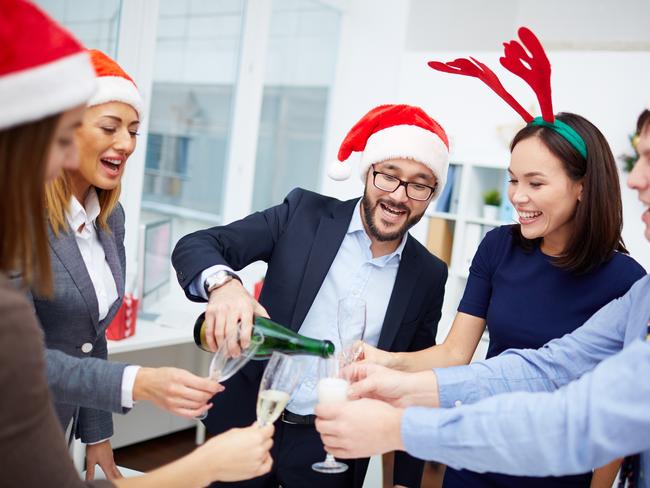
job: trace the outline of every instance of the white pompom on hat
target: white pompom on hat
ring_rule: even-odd
[[[96,89],[95,76],[87,52],[78,40],[34,4],[23,0],[0,0],[0,75],[0,130],[35,121],[71,109],[86,102]]]
[[[402,104],[398,105],[381,105],[371,110],[358,121],[347,134],[340,147],[337,160],[328,167],[328,176],[335,180],[346,180],[352,172],[348,160],[352,152],[361,152],[360,173],[361,178],[364,182],[367,172],[372,164],[392,159],[403,158],[420,162],[431,169],[437,180],[436,190],[431,198],[435,199],[441,192],[446,180],[449,161],[449,141],[444,129],[419,107]]]
[[[94,106],[114,101],[125,103],[133,107],[137,112],[139,117],[142,117],[143,101],[135,83],[131,77],[120,67],[118,63],[102,52],[97,50],[89,50],[90,57],[97,76],[98,88],[96,92],[88,102],[87,106]]]

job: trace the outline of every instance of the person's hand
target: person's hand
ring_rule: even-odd
[[[354,363],[343,370],[343,374],[351,383],[348,394],[350,399],[369,398],[383,401],[397,407],[417,406],[438,407],[439,401],[437,379],[433,371],[426,371],[415,373],[400,372],[379,365],[368,363]]]
[[[134,401],[148,400],[157,406],[174,414],[191,419],[202,415],[211,408],[212,404],[208,402],[215,394],[224,390],[223,386],[212,380],[201,377],[182,369],[169,367],[153,368],[141,367],[137,373],[133,389],[133,397]]]
[[[273,444],[273,437],[274,428],[272,424],[263,427],[255,423],[249,427],[232,429],[222,434],[212,438],[199,448],[206,457],[206,466],[210,466],[215,481],[229,482],[245,480],[264,475],[270,471],[272,464],[270,450]]]
[[[361,400],[330,404],[320,404],[316,406],[316,429],[320,434],[326,451],[338,458],[361,458],[396,450],[404,450],[400,432],[400,427],[403,410],[377,400],[363,399]]]
[[[205,314],[205,335],[208,347],[213,351],[225,344],[230,356],[238,356],[250,343],[254,317],[259,316],[269,317],[267,312],[250,294],[236,278],[211,292]]]
[[[108,480],[113,480],[123,478],[115,463],[113,455],[113,451],[109,440],[107,440],[96,444],[86,445],[86,474],[85,478],[87,481],[94,480],[95,476],[95,466],[99,465],[105,474]]]
[[[354,346],[355,351],[360,351],[355,361],[361,362],[365,361],[366,362],[376,364],[390,368],[394,367],[395,358],[396,354],[376,348],[362,341],[358,341]]]

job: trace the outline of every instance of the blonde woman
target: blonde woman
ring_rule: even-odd
[[[235,429],[212,439],[188,456],[139,478],[84,483],[79,479],[70,459],[51,402],[51,396],[46,382],[41,331],[23,291],[15,288],[8,276],[20,273],[23,282],[42,296],[52,296],[53,290],[46,226],[42,216],[45,181],[52,180],[61,170],[72,171],[79,166],[73,134],[81,123],[87,98],[94,92],[95,81],[87,55],[77,41],[33,5],[23,0],[0,0],[0,107],[0,229],[0,411],[0,468],[3,486],[38,487],[45,486],[194,487],[205,486],[212,480],[233,481],[259,476],[269,471],[272,426]],[[85,397],[83,406],[97,406],[98,397]]]
[[[142,101],[136,85],[117,63],[100,51],[88,51],[96,74],[98,89],[90,100],[74,139],[79,151],[79,168],[65,170],[45,189],[50,251],[54,283],[54,295],[46,298],[34,292],[34,305],[45,334],[47,348],[48,381],[55,397],[57,414],[64,429],[68,428],[87,445],[87,477],[93,479],[95,465],[99,464],[110,480],[121,475],[115,465],[109,438],[113,435],[111,411],[127,412],[135,400],[148,400],[173,413],[190,418],[203,413],[210,408],[209,399],[221,389],[221,385],[176,368],[148,368],[107,362],[106,330],[122,303],[125,281],[124,211],[119,201],[121,179],[128,160],[135,149],[142,108]],[[101,410],[80,407],[82,398],[95,398]],[[100,360],[88,361],[78,358],[95,358]]]

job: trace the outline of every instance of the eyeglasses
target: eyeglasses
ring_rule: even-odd
[[[374,170],[374,164],[373,167],[373,185],[380,190],[391,193],[397,190],[400,186],[404,186],[406,191],[406,195],[410,198],[417,201],[427,201],[433,194],[437,187],[437,183],[433,187],[423,184],[404,181],[394,176]]]

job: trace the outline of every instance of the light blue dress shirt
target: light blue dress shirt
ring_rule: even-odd
[[[366,300],[366,325],[364,341],[373,346],[377,345],[399,267],[401,256],[408,237],[406,233],[395,251],[373,259],[371,249],[371,241],[364,228],[361,218],[360,200],[356,205],[348,228],[337,254],[305,319],[299,330],[299,334],[318,339],[328,339],[334,343],[337,351],[341,349],[337,325],[337,305],[340,298],[355,296]],[[287,409],[296,414],[305,415],[313,414],[317,402],[316,385],[319,379],[318,358],[298,355],[295,359],[303,367],[303,378],[291,399]],[[208,276],[220,270],[224,269],[234,273],[229,267],[222,265],[215,265],[203,271],[190,285],[190,293],[207,298],[203,285]]]
[[[465,468],[480,472],[488,471],[516,475],[544,476],[582,473],[620,457],[641,452],[640,486],[650,487],[650,479],[646,475],[650,466],[650,342],[645,340],[650,316],[650,278],[646,276],[637,282],[626,295],[609,303],[573,333],[552,341],[539,350],[508,350],[498,357],[460,367],[437,369],[441,409],[414,407],[406,409],[402,420],[401,433],[407,452],[416,457],[438,461],[456,468]]]
[[[406,234],[397,249],[388,255],[373,258],[370,248],[371,241],[364,229],[360,214],[360,201],[354,209],[350,223],[341,245],[305,319],[299,330],[300,334],[310,337],[331,340],[339,352],[340,346],[337,324],[337,304],[340,299],[350,296],[360,297],[366,301],[366,325],[364,342],[377,346],[386,312],[397,274],[402,253],[407,238]],[[287,408],[291,412],[302,415],[313,414],[317,400],[316,385],[319,379],[318,358],[298,355],[295,359],[303,365],[303,380],[296,390]]]

